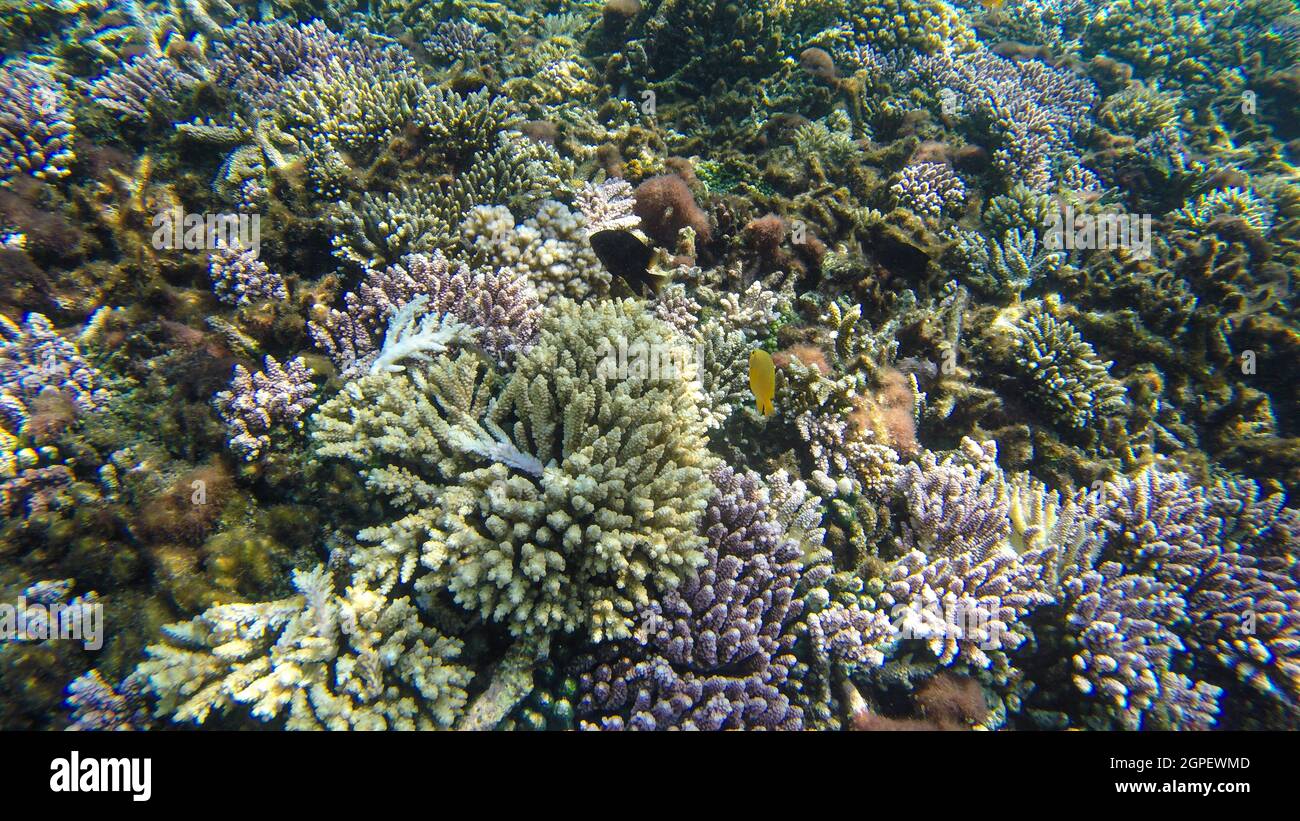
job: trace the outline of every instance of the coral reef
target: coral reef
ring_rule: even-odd
[[[1295,4],[1278,0],[638,0],[517,2],[126,0],[0,2],[0,596],[103,613],[114,628],[98,650],[45,634],[0,646],[0,727],[7,729],[822,729],[938,730],[1299,728],[1300,389],[1289,369],[1300,353],[1294,272],[1300,268]]]
[[[215,395],[214,402],[232,433],[229,446],[247,460],[256,460],[271,444],[271,433],[278,425],[300,430],[303,416],[316,403],[313,395],[315,387],[305,361],[299,357],[282,364],[269,355],[265,358],[263,370],[251,373],[242,365],[236,365],[230,388]]]

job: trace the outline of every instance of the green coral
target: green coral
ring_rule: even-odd
[[[632,609],[647,602],[652,587],[673,586],[702,559],[697,523],[709,495],[709,457],[698,385],[682,370],[638,369],[632,353],[626,371],[618,369],[620,345],[660,352],[685,345],[682,339],[635,300],[555,304],[535,348],[519,359],[515,372],[490,402],[484,393],[490,380],[468,356],[436,361],[426,376],[417,372],[362,377],[319,411],[315,435],[321,455],[348,458],[363,465],[368,485],[409,513],[397,522],[363,531],[360,538],[378,545],[352,558],[362,571],[390,583],[414,575],[416,559],[428,573],[416,581],[420,590],[447,589],[459,604],[505,625],[516,635],[582,630],[597,639],[627,637]]]
[[[881,50],[912,48],[931,53],[948,48],[964,51],[975,46],[975,32],[959,11],[944,0],[868,0],[850,12],[855,40]]]
[[[1260,234],[1266,234],[1272,229],[1274,208],[1250,189],[1230,187],[1205,193],[1186,203],[1174,216],[1178,222],[1194,229],[1203,229],[1218,217],[1239,217]]]
[[[265,722],[277,718],[288,708],[287,729],[432,729],[449,727],[464,707],[472,671],[451,662],[461,653],[462,643],[422,624],[416,607],[406,597],[393,600],[357,584],[341,595],[334,592],[329,572],[323,566],[293,574],[297,595],[270,603],[217,605],[189,622],[164,627],[165,643],[151,645],[133,677],[158,698],[157,715],[202,724],[214,710],[226,711],[238,705],[250,705],[252,716]]]
[[[1103,361],[1072,325],[1052,312],[1053,302],[1032,301],[1015,305],[1003,311],[989,331],[998,338],[996,345],[1005,346],[1004,357],[1027,381],[1035,397],[1046,405],[1054,418],[1074,429],[1086,429],[1101,417],[1121,413],[1124,408],[1125,388],[1108,373],[1112,363]]]

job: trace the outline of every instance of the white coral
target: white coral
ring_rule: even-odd
[[[402,372],[406,367],[397,363],[407,358],[427,363],[432,355],[446,352],[453,342],[471,340],[474,336],[475,330],[453,318],[451,314],[426,314],[417,321],[417,317],[428,302],[428,296],[421,295],[407,303],[391,318],[381,352],[371,365],[369,371],[371,375],[386,372]]]

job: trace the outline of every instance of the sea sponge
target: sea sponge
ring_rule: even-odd
[[[916,704],[924,717],[946,729],[967,728],[982,722],[988,717],[989,710],[983,691],[978,682],[971,678],[946,671],[941,671],[922,684],[915,696]]]
[[[676,247],[680,230],[688,227],[694,230],[697,241],[707,244],[713,238],[708,218],[699,206],[686,182],[678,175],[670,174],[647,179],[635,189],[636,204],[633,212],[642,220],[641,225],[646,234],[665,247],[672,248]]]
[[[832,81],[836,79],[837,73],[834,61],[830,54],[823,49],[811,46],[800,53],[800,67],[813,76],[823,80]]]
[[[750,243],[765,263],[773,263],[778,259],[780,252],[780,246],[786,235],[786,223],[782,218],[775,214],[770,213],[750,221],[746,226],[746,234]]]
[[[158,543],[175,541],[190,545],[199,545],[214,528],[226,504],[230,501],[233,491],[233,480],[227,467],[218,459],[208,465],[197,468],[180,476],[163,491],[150,499],[140,508],[136,524],[137,532],[147,541]]]
[[[803,343],[797,343],[772,355],[774,363],[778,368],[785,368],[792,360],[796,360],[804,366],[814,369],[823,376],[831,374],[831,366],[825,351],[814,345]]]

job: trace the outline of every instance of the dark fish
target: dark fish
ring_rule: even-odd
[[[625,280],[635,293],[657,292],[661,284],[660,278],[649,274],[649,267],[654,251],[631,232],[620,230],[604,230],[592,234],[589,241],[598,258],[610,273]]]

